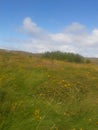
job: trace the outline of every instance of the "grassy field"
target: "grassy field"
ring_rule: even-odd
[[[92,63],[88,64],[83,64],[71,63],[60,61],[48,59],[44,59],[36,56],[29,53],[19,52],[12,52],[0,51],[0,130],[98,130],[98,65]]]

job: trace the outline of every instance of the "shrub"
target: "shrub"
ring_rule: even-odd
[[[82,63],[86,62],[85,61],[85,58],[82,56],[78,54],[70,53],[63,52],[57,51],[53,52],[46,52],[42,54],[42,57],[47,58],[54,60],[54,59],[59,60],[71,62]]]

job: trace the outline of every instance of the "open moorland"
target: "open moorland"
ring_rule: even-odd
[[[79,63],[71,62],[60,60],[55,59],[47,58],[29,53],[22,52],[8,51],[1,50],[0,53],[0,130],[98,130],[98,65],[94,63]]]

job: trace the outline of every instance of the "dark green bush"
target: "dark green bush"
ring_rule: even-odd
[[[86,62],[85,61],[85,58],[82,56],[78,54],[70,53],[63,52],[57,51],[53,52],[46,52],[42,54],[42,57],[47,58],[54,60],[54,59],[59,60],[71,62],[82,63]]]

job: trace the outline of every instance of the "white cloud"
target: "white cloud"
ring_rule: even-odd
[[[85,26],[76,22],[75,22],[70,25],[66,27],[65,26],[64,32],[67,33],[74,34],[72,33],[79,35],[77,34],[81,34],[85,32],[84,31],[86,32],[87,31]]]
[[[53,41],[58,42],[71,42],[71,39],[69,35],[63,33],[59,33],[57,34],[51,34],[50,36]]]
[[[48,32],[42,28],[38,26],[37,25],[35,22],[34,23],[30,17],[26,17],[23,21],[23,22],[20,28],[19,27],[19,32],[23,33],[32,37],[33,38],[44,39],[44,40],[49,38]]]
[[[32,20],[30,17],[26,17],[23,21],[23,22],[20,28],[19,27],[19,32],[20,32],[29,36],[26,40],[20,40],[22,39],[17,40],[13,40],[12,38],[12,42],[16,44],[17,41],[17,49],[23,50],[25,51],[36,52],[53,51],[57,50],[77,53],[81,54],[85,56],[98,56],[98,29],[96,28],[91,31],[92,32],[88,32],[86,27],[83,25],[75,22],[68,26],[64,28],[64,30],[58,33],[53,34],[40,27],[34,22]],[[11,43],[11,40],[10,41]]]
[[[23,32],[29,34],[33,34],[40,33],[40,29],[41,30],[36,24],[37,23],[32,22],[31,18],[27,17],[23,20],[23,24],[21,28],[19,29]]]
[[[91,30],[93,31],[91,32],[87,32],[87,31],[86,27],[78,23],[71,23],[73,24],[65,28],[63,32],[62,33],[54,34],[51,35],[53,40],[56,41],[63,42],[65,44],[74,46],[75,48],[79,47],[79,46],[84,48],[85,47],[89,48],[91,46],[98,45],[98,29]]]
[[[94,45],[98,44],[98,29],[94,29],[90,35],[88,35],[88,37],[86,39],[88,44],[90,45]]]

